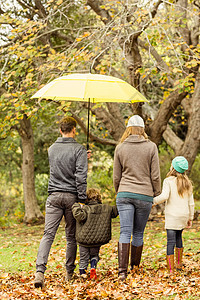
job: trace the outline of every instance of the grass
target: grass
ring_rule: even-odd
[[[196,200],[195,203],[195,210],[196,210],[200,211],[200,200]]]
[[[7,228],[3,230],[0,230],[0,271],[3,272],[15,273],[16,272],[23,271],[28,272],[35,269],[35,265],[37,253],[39,246],[39,244],[43,234],[44,225],[34,226],[27,226],[20,224],[15,227]],[[51,258],[56,253],[64,252],[66,243],[65,239],[64,230],[64,223],[62,223],[59,228],[51,250],[49,260],[49,265],[56,268],[62,257],[61,258],[57,257]]]
[[[39,244],[43,234],[44,225],[34,226],[26,226],[22,224],[13,227],[0,230],[0,271],[4,273],[5,272],[13,273],[21,271],[29,272],[34,270]],[[159,267],[159,259],[165,256],[166,250],[166,232],[164,228],[164,220],[162,217],[159,222],[148,222],[145,230],[144,239],[144,247],[143,260],[147,259],[151,261],[152,267]],[[50,272],[63,267],[65,258],[66,241],[65,239],[64,222],[62,222],[59,228],[50,252],[48,263],[48,270]],[[100,264],[104,265],[104,261],[110,265],[117,262],[117,241],[119,238],[120,230],[119,217],[118,217],[112,221],[112,242],[101,247],[101,259]],[[192,254],[194,262],[195,261],[199,260],[200,256],[199,250],[200,230],[199,232],[200,224],[195,221],[193,228],[184,230],[183,234],[184,244],[184,250],[188,255]],[[79,256],[77,256],[77,264],[78,262]],[[193,252],[198,254],[193,255]]]

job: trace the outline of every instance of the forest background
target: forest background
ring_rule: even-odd
[[[44,210],[47,193],[49,171],[47,149],[58,137],[58,122],[65,115],[71,115],[78,121],[77,142],[86,145],[87,104],[63,101],[32,100],[31,96],[44,85],[55,78],[71,73],[97,73],[115,76],[128,82],[136,88],[149,100],[149,104],[120,104],[110,103],[91,106],[91,122],[90,147],[93,154],[89,164],[88,185],[99,188],[105,201],[112,203],[116,200],[112,182],[113,153],[119,139],[124,131],[128,117],[136,113],[144,118],[146,131],[150,139],[156,143],[159,149],[160,163],[162,179],[166,176],[174,155],[183,155],[188,159],[190,168],[188,173],[193,182],[196,209],[199,210],[200,190],[200,133],[200,74],[199,70],[200,54],[199,34],[200,30],[200,4],[196,1],[179,0],[175,1],[117,1],[109,0],[105,1],[29,0],[0,1],[0,70],[0,158],[0,225],[4,227],[18,221],[28,224],[42,223],[44,219]]]

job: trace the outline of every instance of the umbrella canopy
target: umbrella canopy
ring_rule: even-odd
[[[89,101],[93,103],[104,102],[149,102],[142,94],[129,84],[122,80],[115,77],[105,75],[93,74],[73,74],[65,76],[60,77],[52,81],[46,85],[33,95],[32,98],[41,98],[57,100],[82,101]]]
[[[132,86],[126,82],[118,78],[111,76],[96,74],[79,74],[78,73],[60,77],[50,82],[34,94],[31,98],[39,98],[57,100],[82,101],[88,102],[88,118],[87,141],[87,150],[89,147],[88,143],[89,139],[89,115],[90,103],[111,102],[124,102],[128,103],[139,102],[148,102],[148,100],[137,90]]]

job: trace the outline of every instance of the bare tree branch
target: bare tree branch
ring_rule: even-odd
[[[17,0],[17,1],[21,6],[22,8],[30,10],[34,12],[35,12],[34,7],[29,5],[28,4],[21,1],[22,0]],[[30,16],[30,14],[27,15]]]
[[[28,4],[21,0],[17,0],[17,2],[23,7],[21,8],[27,9],[31,11],[35,14],[37,14],[43,19],[47,17],[47,14],[45,9],[41,1],[39,0],[35,0],[35,6]],[[27,12],[27,16],[32,19],[33,16],[32,16],[28,13]]]
[[[5,13],[1,8],[0,6],[0,15]]]
[[[47,14],[45,9],[41,1],[42,0],[35,0],[35,7],[40,17],[43,18],[47,17]]]
[[[183,146],[184,142],[176,135],[170,127],[168,124],[167,127],[165,131],[163,133],[163,137],[169,146],[173,149],[175,153],[178,153]]]
[[[183,146],[180,150],[179,154],[183,155],[189,160],[190,164],[190,169],[200,148],[200,134],[199,130],[200,126],[200,107],[199,103],[200,95],[200,73],[199,71],[196,78],[195,87],[195,88],[192,100],[192,109],[188,122],[189,123],[187,135]]]
[[[149,41],[148,40],[148,44],[143,41],[140,39],[138,39],[138,43],[140,47],[141,47],[151,54],[154,57],[158,64],[160,69],[168,73],[169,74],[170,74],[170,70],[168,66],[152,45],[151,45]],[[172,86],[174,85],[174,81],[168,74],[168,79],[172,85]]]
[[[87,3],[87,5],[89,5],[97,15],[101,17],[101,21],[102,20],[104,24],[108,24],[108,23],[113,20],[112,19],[109,13],[108,14],[108,10],[106,10],[100,7],[102,4],[103,6],[103,1],[95,0],[88,0]]]
[[[168,122],[173,112],[186,96],[187,92],[178,93],[178,90],[173,91],[164,102],[160,108],[152,124],[150,124],[148,134],[151,136],[151,140],[155,142],[158,145],[160,143],[162,135],[166,129],[167,127]]]
[[[56,28],[58,29],[53,29],[48,33],[51,33],[61,39],[66,41],[70,44],[71,44],[75,41],[68,35],[66,35],[61,32],[58,31],[65,29],[63,28]]]
[[[143,23],[142,21],[140,26],[138,26],[137,31],[132,34],[132,39],[134,39],[138,38],[141,34],[149,25],[152,20],[155,16],[157,12],[159,5],[164,1],[162,0],[158,0],[158,2],[154,4],[153,8],[143,17],[144,22],[143,20]],[[147,20],[149,21],[146,21]]]

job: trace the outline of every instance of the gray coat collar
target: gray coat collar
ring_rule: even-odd
[[[68,143],[68,142],[72,143],[76,143],[75,139],[74,139],[71,137],[58,137],[56,141],[54,142],[57,143]]]

